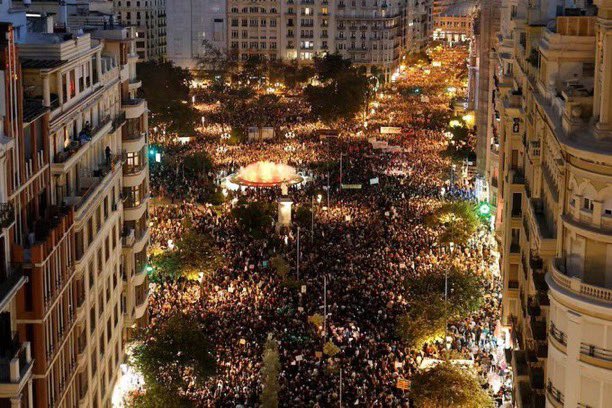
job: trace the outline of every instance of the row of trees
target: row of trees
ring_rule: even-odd
[[[398,318],[397,333],[407,346],[414,349],[421,349],[425,343],[430,343],[444,337],[448,320],[461,319],[478,310],[483,303],[482,283],[481,278],[472,272],[455,266],[451,266],[405,282],[405,288],[410,300],[408,312]],[[413,376],[411,383],[411,395],[417,407],[422,408],[457,407],[466,408],[479,408],[492,406],[492,400],[478,377],[472,371],[455,366],[447,361],[436,365],[429,369],[420,371]],[[425,220],[426,224],[439,232],[439,243],[450,250],[454,245],[463,246],[475,235],[481,222],[471,204],[467,202],[451,202],[443,205]]]

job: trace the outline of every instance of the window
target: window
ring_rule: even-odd
[[[593,206],[594,208],[593,202],[594,201],[590,199],[585,197],[583,201],[583,209],[589,211],[593,211]]]

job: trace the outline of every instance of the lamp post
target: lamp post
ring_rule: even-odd
[[[445,323],[444,330],[445,328],[444,342],[444,346],[446,350],[448,345],[448,339],[447,341],[448,335],[448,268],[445,268],[445,288],[444,292],[445,312]],[[454,243],[449,241],[449,251],[452,257],[454,247]]]
[[[297,230],[297,255],[296,259],[297,271],[297,278],[299,282],[300,274],[300,228],[298,225]]]
[[[325,273],[323,277],[324,279],[324,324],[323,337],[324,343],[326,339],[327,321],[327,277]]]

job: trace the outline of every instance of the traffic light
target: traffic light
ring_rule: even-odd
[[[487,202],[481,202],[478,206],[478,210],[477,208],[478,214],[482,217],[490,217],[491,213],[491,207],[489,203]]]

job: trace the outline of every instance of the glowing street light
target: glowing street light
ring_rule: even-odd
[[[478,209],[478,213],[480,216],[487,217],[489,216],[491,212],[491,208],[490,204],[486,202],[483,202],[479,204]]]

